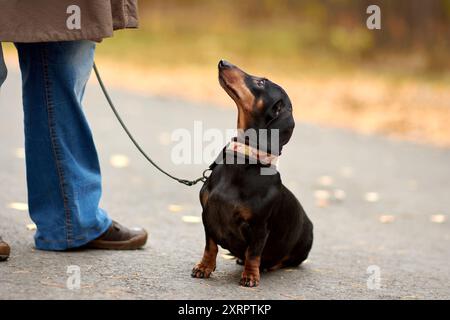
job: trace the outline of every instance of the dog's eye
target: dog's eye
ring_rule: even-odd
[[[260,87],[264,87],[266,80],[267,79],[258,79],[256,82],[256,84]]]

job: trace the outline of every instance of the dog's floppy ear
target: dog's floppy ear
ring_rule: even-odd
[[[273,133],[270,131],[274,130],[278,130],[278,144],[279,142],[278,148],[275,146],[271,146],[271,153],[276,154],[281,154],[282,147],[289,141],[292,135],[295,125],[295,123],[292,112],[292,105],[286,105],[284,101],[280,100],[273,106],[269,112],[273,118],[270,121],[268,127],[271,136]],[[271,137],[269,137],[268,141],[272,141]]]
[[[273,105],[269,112],[272,119],[272,120],[278,118],[281,112],[281,110],[283,106],[283,102],[284,101],[280,100],[278,102]]]

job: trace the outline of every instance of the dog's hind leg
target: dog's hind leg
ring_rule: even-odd
[[[258,226],[251,226],[249,234],[249,244],[245,254],[244,270],[241,276],[240,285],[247,287],[254,287],[258,286],[260,281],[260,277],[261,255],[265,246],[268,236],[267,225],[260,225]]]
[[[294,267],[299,266],[302,262],[306,260],[312,247],[313,240],[312,225],[313,224],[309,223],[308,228],[305,233],[305,236],[300,239],[293,251],[291,253],[288,260],[284,264],[284,266],[289,267]]]
[[[274,265],[264,270],[266,270],[270,272],[278,270],[286,266],[286,261],[288,261],[289,257],[290,256],[285,256],[281,261]]]

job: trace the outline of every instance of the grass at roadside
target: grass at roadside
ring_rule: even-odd
[[[323,74],[308,74],[291,77],[273,72],[264,72],[264,68],[245,68],[250,72],[267,76],[284,87],[290,96],[294,106],[295,115],[298,120],[331,126],[347,128],[368,134],[381,134],[423,143],[429,143],[441,146],[450,146],[450,92],[448,82],[442,81],[406,78],[402,80],[392,79],[365,72],[356,72],[349,74],[336,73],[331,75]],[[122,63],[100,56],[97,61],[109,84],[143,94],[168,96],[215,105],[234,107],[233,103],[220,87],[217,81],[217,71],[215,62],[208,67],[192,66],[193,65],[165,67]]]

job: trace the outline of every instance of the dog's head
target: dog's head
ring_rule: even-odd
[[[244,133],[251,129],[259,131],[267,128],[267,138],[265,142],[258,138],[258,146],[264,145],[267,150],[274,154],[280,154],[282,146],[288,142],[292,134],[295,124],[292,112],[292,104],[286,92],[278,85],[265,78],[250,75],[231,63],[221,60],[218,65],[219,71],[219,81],[222,87],[234,101],[238,108],[238,128],[240,133]],[[278,139],[278,148],[271,147],[271,137],[274,133],[277,129]]]

